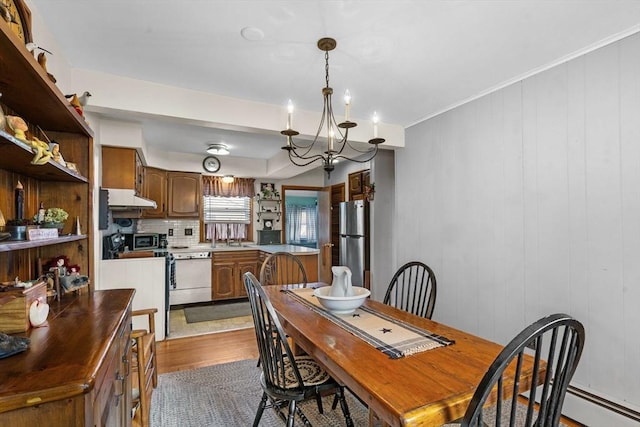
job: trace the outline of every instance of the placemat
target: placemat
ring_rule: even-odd
[[[436,348],[453,344],[455,342],[444,337],[373,310],[365,306],[360,307],[350,314],[335,314],[327,311],[313,294],[313,288],[301,288],[299,289],[288,289],[281,291],[288,293],[298,301],[306,305],[315,312],[330,320],[389,356],[390,358],[395,359]]]

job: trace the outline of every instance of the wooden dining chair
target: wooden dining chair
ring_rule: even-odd
[[[296,414],[307,426],[308,420],[297,405],[298,402],[313,398],[318,402],[319,412],[323,413],[321,399],[323,393],[336,393],[348,427],[352,427],[353,423],[344,394],[344,387],[340,385],[310,356],[294,356],[291,348],[275,311],[260,283],[252,273],[248,272],[244,274],[244,282],[251,307],[262,370],[261,381],[263,394],[252,426],[258,426],[265,408],[274,407],[289,427],[293,427]],[[281,411],[285,406],[289,407],[287,416]]]
[[[463,427],[473,427],[486,425],[505,426],[516,425],[526,427],[555,427],[559,425],[562,407],[568,386],[580,359],[584,344],[585,334],[583,324],[566,314],[555,314],[540,319],[523,330],[500,352],[480,382],[460,424]],[[518,381],[511,385],[504,384],[503,375],[506,370],[515,370],[515,377],[519,378],[523,359],[526,353],[534,358],[532,379],[541,378],[543,384],[537,384],[535,380],[528,388],[521,388],[522,383]],[[528,391],[528,404],[518,404],[517,396]],[[497,401],[496,405],[482,411],[490,396]],[[503,399],[505,390],[515,398]],[[497,389],[497,396],[491,394]]]
[[[405,264],[396,271],[389,285],[382,303],[387,304],[419,316],[431,319],[434,309],[437,287],[435,274],[432,269],[422,262],[417,261],[413,261]]]
[[[307,275],[303,265],[299,258],[291,253],[283,252],[275,252],[267,257],[262,264],[259,275],[261,284],[266,285],[307,284]]]
[[[150,409],[153,390],[157,387],[158,379],[156,356],[155,329],[155,321],[154,316],[157,311],[156,307],[151,309],[135,310],[132,312],[132,316],[147,316],[147,329],[134,329],[131,334],[132,340],[132,371],[133,375],[132,386],[132,402],[133,410],[132,427],[148,427],[150,422]]]

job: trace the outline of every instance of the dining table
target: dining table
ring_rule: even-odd
[[[433,337],[438,345],[429,349],[400,353],[389,351],[389,346],[376,345],[376,340],[368,333],[362,334],[348,325],[351,315],[335,315],[314,302],[313,290],[326,284],[310,283],[305,285],[285,285],[263,286],[286,332],[295,344],[319,363],[341,384],[345,386],[368,407],[370,424],[377,423],[392,426],[440,426],[463,417],[471,399],[484,374],[502,349],[502,345],[430,319],[423,318],[368,298],[354,314],[360,313],[392,321],[391,326],[380,328],[386,330],[409,329],[427,337]],[[533,359],[528,357],[524,360],[520,383],[521,387],[527,387],[532,383]],[[509,387],[513,382],[514,370],[509,369],[505,377],[503,398],[509,398]],[[493,396],[488,399],[488,403],[495,403],[496,394],[494,389]],[[540,375],[535,382],[542,380]]]

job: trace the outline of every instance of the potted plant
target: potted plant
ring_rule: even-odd
[[[55,207],[46,209],[43,223],[40,225],[45,228],[57,228],[61,231],[64,226],[65,221],[68,219],[68,213],[64,209]]]

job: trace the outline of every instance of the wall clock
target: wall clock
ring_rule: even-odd
[[[265,219],[264,222],[264,230],[271,230],[273,226],[273,220],[269,219]]]
[[[204,159],[203,163],[203,167],[207,172],[214,173],[220,170],[221,164],[218,158],[214,156],[208,156]]]
[[[0,0],[0,7],[2,14],[2,18],[7,21],[11,29],[20,39],[25,44],[32,41],[31,28],[31,12],[23,0]]]

